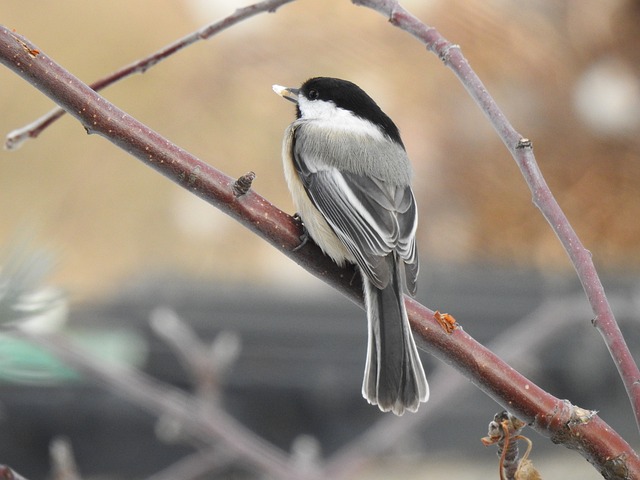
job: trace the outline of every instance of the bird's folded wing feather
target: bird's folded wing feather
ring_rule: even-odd
[[[315,206],[323,215],[336,234],[356,259],[357,263],[373,284],[379,288],[385,288],[391,277],[389,263],[384,259],[388,254],[395,251],[405,262],[407,285],[410,292],[415,293],[415,283],[418,271],[418,261],[415,249],[415,233],[417,226],[417,214],[415,201],[411,189],[408,185],[393,185],[376,178],[339,170],[332,166],[323,164],[322,159],[314,158],[304,158],[294,153],[294,163],[303,184]]]

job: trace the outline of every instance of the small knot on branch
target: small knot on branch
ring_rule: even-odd
[[[523,149],[527,148],[528,149],[532,149],[532,142],[530,139],[526,138],[522,137],[524,138],[520,138],[516,146],[516,149]]]
[[[588,423],[596,414],[597,416],[597,411],[584,409],[576,406],[574,406],[571,413],[571,417],[568,424],[569,427],[579,426]]]
[[[233,192],[236,197],[239,197],[244,195],[248,192],[251,187],[252,183],[256,176],[256,174],[251,171],[240,177],[234,182],[233,187]]]
[[[435,48],[441,61],[447,65],[450,61],[451,55],[451,51],[455,49],[460,50],[460,46],[458,44],[454,44],[447,42],[441,47],[437,44]]]

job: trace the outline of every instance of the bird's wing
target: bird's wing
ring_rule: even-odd
[[[415,293],[415,283],[418,271],[418,262],[415,246],[415,234],[417,226],[417,212],[415,200],[409,185],[393,185],[376,178],[339,170],[323,161],[323,159],[300,152],[294,145],[293,152],[294,165],[310,198],[348,250],[353,254],[357,263],[373,284],[382,289],[389,283],[391,273],[385,258],[390,252],[395,252],[404,260],[407,280],[407,286],[410,292]]]

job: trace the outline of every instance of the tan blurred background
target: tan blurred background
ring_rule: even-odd
[[[325,75],[352,79],[370,93],[399,126],[416,170],[415,188],[422,216],[419,237],[424,269],[431,263],[494,263],[569,272],[571,267],[553,234],[531,202],[531,196],[513,160],[451,72],[407,34],[388,25],[383,16],[345,0],[298,1],[270,14],[262,14],[205,42],[197,43],[148,71],[102,91],[107,98],[172,141],[230,175],[238,176],[252,170],[258,175],[253,188],[282,208],[293,212],[281,173],[280,147],[283,130],[293,117],[293,108],[271,92],[272,83],[296,86],[310,76]],[[532,140],[543,173],[573,225],[601,269],[612,271],[637,269],[640,265],[640,120],[639,3],[630,0],[592,1],[406,1],[402,3],[459,46],[518,131]],[[207,279],[306,287],[308,275],[268,245],[220,213],[97,136],[88,136],[75,120],[67,116],[16,152],[0,151],[0,243],[7,244],[22,231],[33,232],[34,244],[56,252],[58,264],[52,281],[70,291],[74,299],[90,299],[116,290],[121,282],[150,273],[167,271]],[[251,2],[138,0],[39,2],[4,0],[0,6],[0,21],[28,38],[87,84]],[[48,111],[53,103],[4,67],[0,71],[0,131],[3,136]]]

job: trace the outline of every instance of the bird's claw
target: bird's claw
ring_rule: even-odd
[[[310,237],[309,233],[304,224],[299,214],[296,212],[293,216],[294,219],[300,222],[303,232],[301,236],[299,238],[301,243],[291,250],[294,252],[299,250],[304,247],[307,243],[309,241]]]

